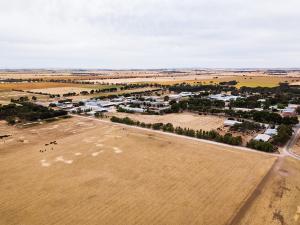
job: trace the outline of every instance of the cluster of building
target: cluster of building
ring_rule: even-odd
[[[165,101],[165,99],[159,96],[143,96],[138,98],[134,97],[128,97],[124,103],[119,106],[121,108],[128,111],[141,113],[149,111],[151,112],[160,113],[166,110],[170,109],[169,101]]]
[[[190,92],[182,92],[178,94],[172,94],[168,95],[169,99],[171,100],[175,100],[177,101],[185,97],[191,97],[195,95],[194,93]]]
[[[267,128],[263,134],[259,134],[253,139],[257,141],[262,141],[266,142],[270,140],[273,136],[277,135],[277,128],[268,128],[268,130]]]
[[[168,98],[164,96],[143,96],[135,97],[137,96],[121,97],[117,97],[112,99],[106,100],[93,100],[95,99],[87,100],[81,100],[80,102],[76,102],[68,101],[51,103],[62,109],[68,111],[75,113],[78,112],[85,112],[90,115],[94,115],[97,112],[109,112],[114,111],[118,108],[125,110],[123,111],[142,113],[146,112],[161,113],[171,108],[169,101],[172,100],[178,101],[183,98],[193,96],[194,94],[190,92],[183,92],[179,94],[171,94],[167,96]]]
[[[243,98],[243,97],[235,95],[223,94],[216,94],[214,95],[209,95],[208,98],[212,99],[226,102],[230,102],[231,100],[235,100],[239,98]]]
[[[289,117],[296,116],[297,114],[297,109],[299,106],[300,105],[293,104],[289,104],[287,107],[281,110],[281,115],[285,117]]]
[[[165,101],[163,97],[155,96],[148,96],[136,97],[130,96],[132,97],[121,97],[115,98],[108,100],[93,100],[95,99],[87,100],[82,100],[79,102],[66,101],[58,103],[60,102],[51,103],[56,105],[57,107],[62,109],[73,113],[80,112],[85,112],[90,115],[94,115],[97,112],[109,112],[116,111],[117,107],[127,111],[141,113],[149,111],[159,113],[164,111],[170,109],[169,101]]]
[[[266,129],[263,134],[259,134],[253,139],[257,141],[262,141],[266,142],[270,140],[273,136],[277,135],[277,127],[271,129],[269,124],[264,124],[260,123],[260,125],[264,126]],[[224,121],[224,126],[231,127],[235,125],[236,124],[241,124],[242,122],[235,120],[231,120],[229,119]]]

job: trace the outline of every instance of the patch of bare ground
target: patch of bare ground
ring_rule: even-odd
[[[0,224],[10,225],[15,224],[33,225],[48,224],[165,224],[226,224],[229,220],[243,204],[269,170],[275,160],[273,156],[251,152],[246,152],[222,146],[135,129],[107,123],[96,123],[84,118],[74,118],[65,120],[22,129],[1,124],[0,133],[12,135],[0,140]]]

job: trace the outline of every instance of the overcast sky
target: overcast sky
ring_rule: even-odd
[[[214,68],[269,67],[300,67],[300,0],[0,0],[0,68],[150,68],[210,67]]]

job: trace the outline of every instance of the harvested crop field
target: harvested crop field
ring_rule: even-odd
[[[48,100],[50,96],[37,94],[30,93],[19,91],[0,91],[0,101],[6,102],[10,102],[11,99],[18,99],[18,98],[27,96],[30,100],[34,95],[40,101]]]
[[[40,89],[57,87],[73,87],[80,86],[80,84],[65,83],[49,82],[26,82],[20,83],[22,82],[19,82],[15,83],[0,83],[0,90],[10,90],[14,89],[17,90],[21,90]]]
[[[34,89],[30,91],[45,93],[52,94],[63,94],[67,93],[74,92],[78,94],[82,91],[88,91],[88,92],[93,89],[95,90],[109,88],[116,88],[119,86],[113,85],[76,85],[78,86],[70,87],[52,87],[50,88]]]
[[[74,92],[78,94],[82,91],[88,91],[90,90],[86,88],[74,87],[52,87],[54,88],[50,88],[34,89],[30,90],[34,92],[39,92],[49,94],[63,94],[67,93]]]
[[[250,225],[266,224],[283,225],[300,225],[300,165],[298,160],[297,160],[288,157],[283,159],[281,158],[273,169],[262,187],[257,190],[255,194],[256,198],[251,204],[245,204],[245,212],[243,212],[238,216],[233,224]]]
[[[199,115],[191,113],[183,113],[177,114],[179,113],[160,115],[147,115],[135,113],[136,114],[124,113],[115,112],[113,113],[109,113],[106,115],[121,117],[121,118],[128,117],[134,120],[146,123],[172,123],[174,127],[175,127],[179,126],[183,128],[200,129],[209,131],[213,129],[215,129],[215,130],[219,128],[223,125],[225,118],[220,116],[220,117],[217,116]]]
[[[0,139],[0,171],[1,175],[0,196],[0,224],[8,225],[13,224],[33,225],[48,224],[174,224],[227,224],[271,167],[275,159],[274,156],[252,152],[248,152],[180,137],[175,137],[134,128],[76,117],[71,119],[21,129],[14,128],[1,124],[0,129],[1,135],[13,135]]]
[[[193,81],[207,79],[211,79],[214,77],[211,75],[193,75],[187,74],[183,76],[156,76],[152,76],[148,75],[147,77],[140,77],[126,78],[122,78],[102,79],[95,79],[91,81],[101,83],[103,82],[113,84],[132,83],[142,83],[146,82],[153,83],[165,83],[163,84],[170,83],[176,83],[180,82]],[[90,80],[85,80],[88,81]]]

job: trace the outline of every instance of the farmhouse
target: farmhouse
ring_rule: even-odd
[[[246,108],[234,107],[236,108],[232,108],[232,110],[237,111],[241,111],[246,112],[254,110],[259,111],[263,111],[263,109],[261,108],[253,108],[255,109]]]
[[[131,107],[120,105],[120,108],[125,109],[123,110],[134,112],[141,113],[146,112],[146,110],[142,108],[137,108]]]
[[[265,129],[267,130],[263,133],[270,136],[274,136],[277,135],[277,129],[273,129],[269,128],[270,129]]]
[[[296,110],[297,109],[293,108],[288,107],[282,110],[282,116],[285,117],[289,117],[296,116],[297,115]]]
[[[229,127],[236,125],[234,124],[239,124],[243,123],[235,120],[225,120],[224,122],[224,126],[231,126]]]
[[[93,106],[108,107],[115,106],[116,104],[115,102],[107,101],[91,100],[89,100],[85,102],[85,105],[88,106]]]
[[[257,141],[262,141],[266,142],[270,140],[271,138],[271,136],[266,134],[259,134],[253,139]]]
[[[243,98],[239,96],[230,95],[222,94],[217,94],[215,95],[209,95],[208,97],[211,99],[218,100],[222,101],[227,102],[231,100],[235,100],[239,98]]]
[[[179,95],[179,96],[184,97],[189,97],[195,95],[191,92],[181,92]]]
[[[173,100],[177,100],[181,99],[182,96],[178,94],[172,94],[167,96],[170,98],[168,99]]]

